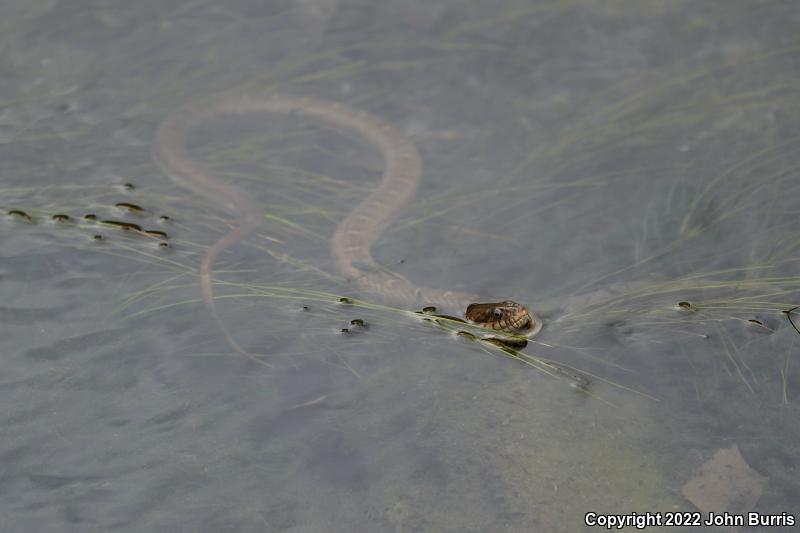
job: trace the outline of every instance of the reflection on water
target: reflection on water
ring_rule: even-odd
[[[796,11],[787,3],[726,2],[724,7],[682,2],[512,2],[501,7],[473,3],[328,1],[104,4],[10,1],[0,9],[4,50],[0,142],[3,173],[0,267],[4,290],[2,352],[4,531],[579,531],[585,512],[691,511],[718,500],[689,497],[721,449],[741,451],[740,477],[763,481],[763,490],[745,488],[759,513],[797,512],[797,335],[784,312],[797,304],[798,137]],[[383,169],[380,154],[365,140],[327,125],[287,116],[258,115],[213,121],[190,138],[192,154],[218,177],[235,184],[263,207],[264,219],[246,241],[218,256],[215,275],[218,312],[240,345],[266,356],[270,369],[232,353],[202,305],[197,273],[205,251],[235,224],[224,207],[174,188],[151,160],[152,135],[159,122],[178,105],[243,84],[255,90],[321,98],[372,113],[409,133],[424,156],[423,185],[415,200],[377,240],[372,252],[385,270],[427,286],[519,299],[546,318],[545,330],[516,357],[405,310],[385,307],[375,295],[358,293],[332,269],[328,242],[337,223],[368,193]]]

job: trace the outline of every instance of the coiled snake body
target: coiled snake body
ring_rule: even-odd
[[[189,104],[172,113],[159,125],[155,139],[155,158],[162,169],[173,181],[215,202],[223,201],[225,209],[235,218],[236,226],[211,246],[205,255],[201,267],[201,283],[204,302],[230,344],[239,352],[244,353],[217,316],[214,304],[211,276],[213,264],[218,254],[227,247],[237,243],[256,227],[262,218],[262,210],[238,187],[218,180],[192,159],[187,147],[187,140],[190,133],[201,124],[222,116],[251,115],[255,113],[282,113],[319,120],[357,133],[378,148],[384,160],[384,172],[379,186],[341,221],[332,237],[331,248],[337,270],[363,290],[380,296],[391,304],[408,307],[431,305],[467,310],[466,317],[471,321],[492,329],[516,332],[530,336],[540,332],[542,321],[523,306],[512,301],[481,304],[473,304],[481,298],[471,294],[420,287],[401,277],[385,272],[373,259],[370,248],[387,221],[412,198],[420,181],[422,165],[420,156],[414,144],[401,130],[368,114],[351,110],[339,104],[306,98],[253,94],[245,90],[235,90]]]

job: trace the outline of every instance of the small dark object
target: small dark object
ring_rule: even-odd
[[[422,313],[427,314],[432,314],[436,313],[437,309],[435,306],[425,306],[421,311]]]
[[[351,331],[347,328],[342,328],[340,331],[340,333],[345,334],[349,334],[350,332]]]
[[[160,248],[165,248],[169,247],[169,243],[165,242],[160,242],[159,245]]]
[[[124,202],[115,203],[115,207],[126,210],[132,212],[144,212],[145,210],[144,208],[138,205],[132,203]]]
[[[800,308],[800,306],[797,306],[787,311],[782,311],[786,314],[789,321],[792,326],[797,333],[800,334],[800,331],[792,320],[791,313]]]
[[[94,240],[103,240],[104,238],[104,236],[100,234],[95,234],[93,237]]]
[[[87,214],[82,217],[86,220],[92,221],[96,221],[97,220],[97,216],[94,214],[93,214],[89,213],[91,214]]]
[[[503,348],[508,348],[514,350],[524,349],[527,345],[527,340],[522,338],[507,338],[490,337],[482,339],[483,341],[496,346]]]
[[[54,221],[59,222],[68,222],[70,219],[69,215],[63,214],[55,214],[50,218]]]
[[[679,301],[677,305],[679,308],[690,312],[696,312],[697,308],[691,303],[687,301]]]
[[[13,210],[9,210],[7,214],[10,216],[15,216],[23,219],[29,222],[32,222],[32,217],[25,212],[21,210],[15,209],[11,209]]]
[[[468,322],[461,318],[449,315],[445,315],[441,314],[443,315],[434,315],[438,318],[443,319],[446,321],[454,322],[457,323],[468,324]]]
[[[169,238],[168,237],[167,233],[162,231],[156,230],[145,230],[145,234],[153,236],[158,237],[165,240]]]
[[[310,310],[310,307],[306,305],[304,305],[303,307],[302,305],[302,310],[306,311]]]
[[[766,324],[759,320],[755,319],[750,319],[746,321],[752,326],[758,328],[763,332],[767,332],[771,333],[775,331]]]
[[[109,220],[102,220],[101,223],[104,224],[114,226],[126,231],[133,230],[133,231],[142,232],[141,226],[131,223],[119,221]]]
[[[340,297],[338,301],[343,304],[351,304],[353,303],[351,299],[347,297]]]
[[[465,331],[462,330],[462,331],[455,332],[457,336],[462,337],[471,341],[473,341],[477,340],[477,337],[473,334],[469,332]]]
[[[131,183],[124,183],[122,186],[123,188],[127,190],[131,190],[135,189],[135,186]]]
[[[350,321],[350,325],[363,328],[367,326],[366,325],[365,321],[361,319],[354,319]]]
[[[169,221],[170,219],[170,217],[166,215],[161,215],[160,217],[159,215],[159,220],[162,221]]]

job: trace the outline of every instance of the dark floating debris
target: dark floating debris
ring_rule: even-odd
[[[122,186],[123,188],[127,190],[131,190],[135,189],[135,186],[131,183],[124,183]]]
[[[782,311],[787,315],[787,319],[789,320],[790,324],[797,333],[800,334],[800,331],[792,319],[791,313],[795,311],[800,308],[800,306],[796,306],[786,311]]]
[[[436,318],[443,319],[443,320],[462,324],[468,324],[468,322],[462,318],[449,315],[439,314],[441,315],[434,315]]]
[[[748,319],[747,321],[750,325],[766,332],[774,332],[774,330],[767,325],[762,322],[762,321],[755,319]]]
[[[347,297],[340,297],[338,301],[343,304],[351,304],[353,303],[352,299],[351,299]]]
[[[693,304],[687,301],[681,301],[677,303],[677,307],[683,310],[685,310],[689,312],[695,312],[697,311],[697,307]]]
[[[461,331],[456,332],[456,336],[462,337],[468,340],[473,341],[477,340],[477,337],[473,334],[469,332],[461,330]]]
[[[165,242],[160,242],[158,246],[161,248],[166,248],[170,246],[169,243]]]
[[[60,223],[68,222],[70,219],[69,215],[63,214],[56,214],[52,215],[51,219],[56,222],[62,222]]]
[[[418,315],[422,315],[422,320],[436,323],[445,327],[450,327],[448,323],[469,324],[469,322],[459,317],[442,314],[435,314],[436,308],[432,306],[423,308],[421,311],[414,312]]]
[[[159,221],[165,222],[171,220],[169,216],[165,215],[161,215],[160,217],[159,215]]]
[[[90,221],[96,221],[97,219],[97,215],[92,213],[91,213],[84,215],[83,219]]]
[[[351,331],[347,328],[341,328],[340,331],[341,334],[349,334],[350,332]]]
[[[354,319],[350,321],[350,325],[353,326],[363,328],[367,327],[366,326],[366,322],[362,319]]]
[[[93,237],[94,240],[104,240],[105,237],[103,235],[99,234],[95,234]]]
[[[517,350],[525,348],[529,342],[523,338],[508,338],[488,337],[480,340],[484,342],[503,348],[508,348],[513,350]]]
[[[101,223],[107,225],[114,226],[126,231],[130,231],[131,230],[139,232],[143,232],[142,227],[136,224],[121,221],[109,220],[102,220]]]
[[[12,209],[6,213],[10,216],[17,217],[26,221],[31,222],[33,221],[32,217],[25,212],[21,210],[16,209]]]
[[[310,307],[306,305],[303,305],[302,308],[303,311],[309,311],[310,309]]]
[[[169,238],[168,237],[167,233],[162,231],[156,230],[145,230],[144,232],[145,234],[160,238],[165,240]]]
[[[140,213],[146,210],[142,207],[133,203],[123,202],[115,203],[115,207],[132,212],[138,212]]]

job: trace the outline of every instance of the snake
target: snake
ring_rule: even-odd
[[[209,247],[203,257],[200,269],[200,282],[204,304],[231,347],[241,354],[252,356],[238,344],[216,311],[212,281],[213,265],[220,253],[244,239],[263,219],[262,209],[245,191],[214,176],[192,157],[188,144],[190,133],[222,117],[251,116],[255,114],[281,114],[319,121],[356,134],[377,148],[383,157],[383,174],[377,187],[338,224],[331,240],[331,251],[337,272],[360,290],[380,297],[389,304],[407,307],[432,305],[465,311],[467,321],[488,329],[533,337],[542,329],[543,321],[523,305],[509,299],[481,303],[482,298],[476,294],[422,287],[395,273],[388,272],[377,263],[371,254],[371,247],[391,218],[414,198],[422,176],[422,160],[414,142],[399,128],[372,115],[335,102],[241,89],[235,89],[185,104],[167,115],[157,127],[154,145],[154,158],[161,169],[174,183],[221,205],[233,218],[232,228]]]

